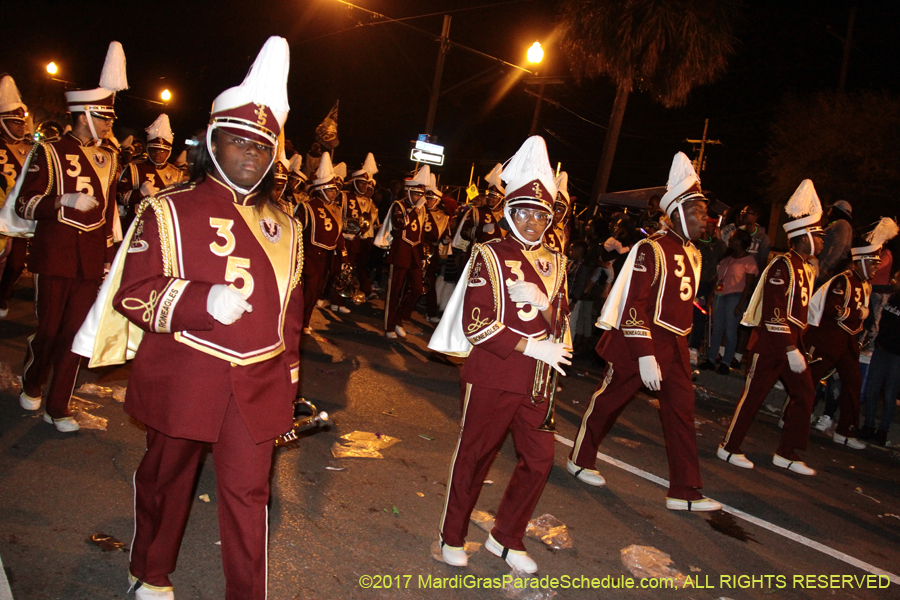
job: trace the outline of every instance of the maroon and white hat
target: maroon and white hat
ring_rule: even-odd
[[[414,189],[424,193],[431,183],[431,177],[430,166],[426,164],[421,167],[412,178],[409,178],[404,181],[404,185],[407,190]]]
[[[291,158],[289,162],[289,173],[300,179],[304,182],[308,180],[307,176],[302,170],[302,157],[300,153],[295,153]]]
[[[699,178],[692,163],[683,152],[678,152],[673,159],[667,183],[667,190],[660,201],[660,208],[671,218],[674,211],[678,209],[686,202],[693,200],[707,200],[702,193]]]
[[[164,113],[159,115],[155,121],[145,130],[147,133],[147,148],[156,147],[171,150],[173,145],[174,137],[171,127],[169,117]]]
[[[795,191],[785,206],[785,210],[790,220],[783,225],[789,239],[802,235],[822,232],[821,222],[822,212],[821,203],[811,180],[805,178]]]
[[[883,244],[896,236],[900,230],[896,222],[892,218],[882,217],[874,227],[860,240],[855,240],[851,247],[851,256],[853,260],[875,259],[879,258]]]
[[[514,156],[510,158],[502,172],[501,177],[506,184],[506,195],[505,202],[507,207],[520,206],[534,206],[552,212],[557,190],[553,171],[551,167],[545,141],[539,135],[528,138]]]
[[[505,189],[502,183],[503,164],[497,163],[485,177],[485,181],[488,186],[489,192],[492,188],[501,195],[505,195]]]
[[[90,113],[101,118],[112,118],[116,117],[114,107],[115,93],[128,88],[126,72],[126,61],[122,45],[116,41],[112,41],[109,46],[101,74],[99,87],[91,90],[76,90],[64,92],[69,113],[77,113],[81,112]]]
[[[310,183],[308,188],[310,193],[318,190],[322,190],[332,188],[337,188],[336,177],[330,154],[324,151],[321,156],[320,162],[314,178]]]
[[[267,40],[242,83],[226,90],[217,96],[212,105],[209,129],[220,128],[231,134],[274,147],[289,112],[286,83],[289,69],[289,49],[287,41],[283,37],[272,36]]]
[[[378,173],[378,169],[373,155],[370,151],[366,157],[362,166],[362,168],[352,173],[352,180],[362,179],[373,184],[374,186],[375,182],[374,175]]]
[[[6,125],[7,120],[21,124],[25,123],[27,114],[27,107],[22,101],[16,85],[12,77],[8,75],[3,75],[0,79],[0,123],[7,135],[14,139],[21,140],[22,137],[14,136],[9,130]]]

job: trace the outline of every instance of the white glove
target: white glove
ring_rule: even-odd
[[[568,359],[572,358],[571,348],[563,343],[557,343],[548,339],[540,340],[536,340],[532,338],[527,338],[527,345],[523,352],[527,356],[531,357],[544,362],[551,366],[565,377],[565,373],[559,364],[572,365]]]
[[[652,391],[659,391],[662,378],[658,363],[652,354],[647,356],[639,357],[638,361],[641,378],[645,386]]]
[[[78,193],[69,193],[61,195],[61,205],[72,208],[80,212],[86,212],[98,206],[99,204],[95,197],[80,192]]]
[[[230,325],[236,321],[242,316],[244,312],[252,312],[252,307],[241,293],[223,284],[217,284],[210,289],[207,300],[207,311],[216,320],[225,325]]]
[[[541,311],[546,310],[551,305],[546,295],[541,291],[537,285],[529,282],[519,280],[508,286],[508,291],[511,300],[516,303],[528,303]]]
[[[806,361],[802,353],[797,349],[787,352],[787,356],[791,370],[796,373],[801,373],[805,371],[807,367]]]
[[[141,185],[139,189],[141,195],[147,197],[155,194],[160,190],[149,181],[144,181]]]

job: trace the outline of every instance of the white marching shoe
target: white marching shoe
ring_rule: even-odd
[[[568,473],[572,475],[577,479],[589,485],[596,486],[604,486],[606,483],[605,478],[596,470],[584,468],[579,466],[570,460],[568,460],[566,468]]]
[[[43,415],[43,419],[46,423],[54,425],[58,431],[65,433],[78,431],[80,428],[79,424],[75,421],[74,417],[65,417],[57,419],[53,418],[45,412]]]
[[[722,509],[722,505],[718,502],[705,497],[697,500],[686,500],[666,497],[666,508],[670,510],[679,510],[693,512],[702,512],[717,511]]]
[[[407,337],[407,333],[405,329],[401,326],[397,325],[394,329],[397,336],[403,338]]]
[[[727,451],[723,446],[719,446],[717,450],[717,456],[726,462],[742,468],[749,469],[754,468],[754,464],[743,454],[737,454]]]
[[[31,411],[35,411],[39,409],[43,400],[40,396],[35,398],[28,395],[23,391],[20,395],[19,398],[20,405],[23,409]]]
[[[537,572],[538,568],[534,560],[529,557],[527,552],[512,550],[501,545],[489,534],[484,546],[488,551],[497,556],[504,559],[508,565],[523,572],[531,574]]]
[[[468,558],[463,547],[453,547],[448,545],[442,540],[440,540],[441,549],[443,561],[447,564],[452,566],[461,567],[467,566]]]
[[[140,581],[129,573],[128,579],[130,584],[129,592],[134,591],[136,600],[174,600],[174,592],[172,587],[162,587],[150,585]]]
[[[792,461],[777,454],[773,455],[773,464],[777,466],[799,474],[811,476],[816,475],[816,471],[808,466],[802,461]]]
[[[856,438],[842,435],[835,432],[833,435],[833,440],[834,442],[845,446],[852,449],[857,449],[859,450],[864,449],[868,446]]]
[[[397,337],[398,337],[396,333],[392,331],[384,331],[384,336],[389,339],[397,339]]]

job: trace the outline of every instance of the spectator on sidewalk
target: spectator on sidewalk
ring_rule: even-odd
[[[864,417],[864,425],[860,431],[860,439],[869,441],[878,445],[885,445],[889,429],[892,422],[900,389],[900,273],[896,273],[891,279],[892,293],[883,305],[882,316],[878,334],[874,342],[874,347],[868,370],[867,381],[862,401]],[[876,430],[876,416],[881,404],[881,418]],[[883,393],[883,399],[878,395]]]
[[[573,333],[574,351],[583,351],[589,349],[589,344],[592,332],[593,323],[591,317],[593,306],[593,301],[587,290],[593,270],[585,257],[587,246],[583,240],[574,240],[569,250],[569,260],[567,264],[567,284],[569,296],[570,316],[570,327]]]
[[[818,258],[819,270],[816,283],[817,287],[829,279],[836,273],[839,266],[849,255],[850,245],[854,236],[855,227],[852,216],[852,208],[848,201],[838,200],[830,208],[828,214],[828,225],[824,230],[823,251]]]
[[[710,318],[709,311],[709,300],[712,296],[716,274],[716,270],[720,260],[727,250],[727,245],[715,236],[718,220],[718,216],[713,213],[709,213],[704,235],[694,242],[695,247],[699,250],[702,257],[701,271],[693,311],[693,327],[690,339],[690,350],[691,364],[699,364],[699,352],[709,333],[707,326]]]
[[[728,252],[718,265],[715,278],[715,295],[712,305],[712,327],[706,361],[698,368],[708,370],[715,368],[718,374],[729,374],[737,343],[738,326],[747,302],[755,286],[756,277],[759,273],[755,257],[748,252],[752,242],[750,234],[744,230],[738,228],[729,239]]]
[[[770,251],[771,243],[766,233],[765,228],[757,223],[761,213],[761,207],[757,204],[751,203],[742,209],[738,217],[740,224],[739,229],[745,230],[750,234],[752,242],[748,252],[756,259],[758,270],[762,271],[768,263],[768,258]]]

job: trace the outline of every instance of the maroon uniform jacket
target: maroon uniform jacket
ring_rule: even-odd
[[[175,189],[141,204],[132,240],[125,259],[120,286],[114,297],[114,307],[145,332],[134,361],[125,406],[130,415],[167,436],[215,442],[231,396],[235,398],[239,411],[257,444],[287,432],[292,426],[292,406],[299,378],[299,339],[303,312],[300,280],[303,258],[300,224],[273,207],[255,207],[257,197],[251,194],[240,203],[231,189],[209,174],[203,182]],[[226,284],[243,293],[253,308],[230,326],[219,323],[207,311],[207,297],[214,284]]]
[[[674,337],[685,337],[691,332],[693,319],[693,304],[701,266],[701,255],[692,243],[670,230],[642,240],[631,250],[634,260],[630,272],[625,271],[628,261],[618,277],[629,277],[627,294],[616,302],[614,286],[600,319],[612,329],[602,336],[597,348],[598,354],[609,362],[619,362],[623,356],[635,361],[642,356],[671,354],[656,351],[655,346]],[[611,319],[612,314],[621,314],[618,326]]]
[[[387,261],[388,263],[397,267],[412,268],[419,264],[422,258],[422,252],[421,245],[426,216],[424,208],[410,208],[400,201],[396,201],[390,206],[389,217],[392,221],[392,231],[393,239]]]
[[[348,194],[347,199],[347,215],[348,219],[358,220],[361,226],[361,230],[358,236],[362,238],[370,238],[374,236],[374,230],[377,220],[378,212],[372,199],[365,196],[358,196],[355,194]],[[364,227],[364,221],[368,221],[368,226]]]
[[[504,235],[499,226],[499,221],[503,215],[502,211],[492,212],[487,206],[481,207],[474,207],[467,212],[463,217],[460,225],[463,239],[472,240],[476,243],[485,243],[491,240],[498,239],[502,239]]]
[[[25,159],[32,148],[31,144],[27,142],[18,142],[10,143],[0,138],[0,173],[14,181],[16,180],[20,172]]]
[[[825,345],[834,344],[845,346],[844,340],[861,332],[867,314],[872,285],[861,279],[855,271],[851,269],[837,275],[823,285],[813,297],[818,298],[819,294],[823,294],[820,320],[818,326],[810,326],[804,338],[810,354],[814,354],[813,346],[821,348]],[[859,346],[854,344],[852,345],[858,352]]]
[[[756,327],[748,348],[753,352],[786,352],[786,348],[792,345],[799,349],[803,348],[801,335],[807,326],[808,306],[812,296],[815,273],[813,267],[792,249],[785,254],[776,256],[771,260],[761,276],[742,322],[745,325]]]
[[[173,165],[166,163],[162,167],[158,167],[149,160],[138,160],[126,165],[119,179],[118,192],[118,200],[119,204],[126,207],[130,216],[134,213],[135,208],[144,197],[139,190],[143,183],[148,182],[158,190],[162,190],[170,186],[181,182],[184,177],[184,173]]]
[[[337,204],[327,204],[317,195],[309,197],[309,200],[298,207],[298,215],[307,233],[307,243],[325,250],[333,250],[339,247],[343,251],[344,243],[342,235],[341,205]]]
[[[426,211],[423,229],[423,242],[436,247],[446,235],[449,228],[450,217],[440,209],[436,209],[431,211]]]
[[[462,326],[468,341],[474,345],[461,371],[462,381],[483,387],[530,395],[532,390],[537,361],[514,349],[523,337],[543,339],[552,334],[551,328],[540,311],[530,304],[517,304],[510,300],[507,285],[522,280],[538,285],[551,301],[551,309],[555,312],[558,305],[562,302],[561,316],[564,320],[559,331],[564,334],[568,328],[568,310],[566,284],[566,258],[542,245],[532,251],[526,250],[524,245],[512,235],[506,238],[475,246],[467,275],[467,285],[463,306]]]
[[[113,220],[118,218],[115,200],[116,194],[116,156],[107,150],[92,143],[86,144],[69,132],[58,141],[38,145],[14,208],[20,217],[38,221],[32,242],[29,267],[32,272],[44,275],[72,278],[102,279],[104,271],[104,263],[110,263],[114,255],[113,242]],[[95,197],[100,205],[86,212],[81,212],[69,207],[54,208],[56,199],[63,194],[81,192]]]
[[[565,228],[553,225],[544,237],[545,244],[556,252],[565,253],[567,248],[568,236]]]

